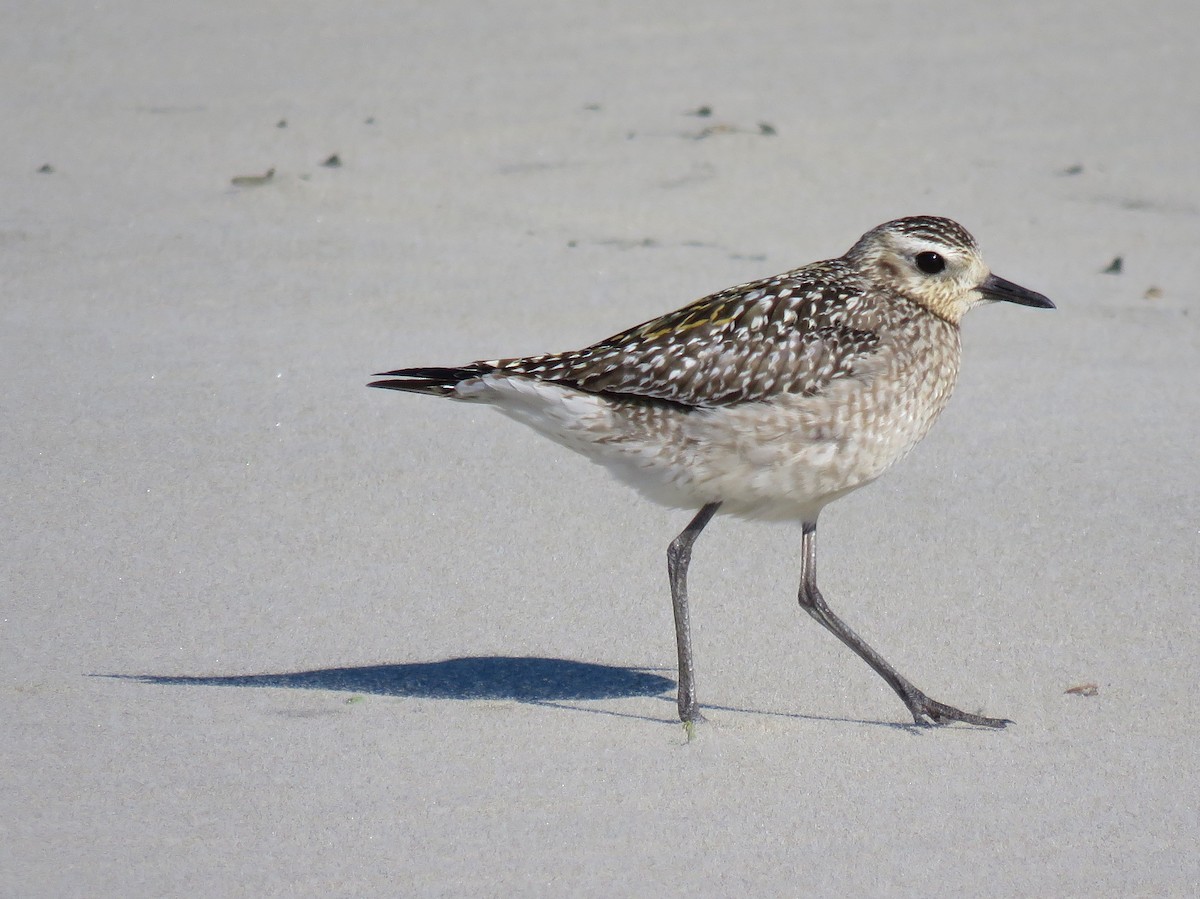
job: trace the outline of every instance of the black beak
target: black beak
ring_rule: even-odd
[[[991,273],[987,278],[977,289],[987,300],[1008,302],[1032,307],[1052,309],[1057,307],[1048,298],[1041,294],[1027,289]]]

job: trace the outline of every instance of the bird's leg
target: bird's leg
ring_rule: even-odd
[[[938,724],[950,721],[959,721],[984,727],[1001,728],[1011,722],[1005,719],[990,718],[969,713],[931,699],[905,678],[830,610],[817,587],[815,559],[815,523],[805,523],[803,527],[801,581],[799,592],[799,605],[812,617],[861,657],[886,681],[905,703],[918,725]]]
[[[706,504],[682,532],[669,545],[667,556],[675,624],[678,659],[678,710],[681,721],[689,727],[696,721],[702,720],[696,696],[688,610],[687,575],[694,541],[716,512],[720,502]]]

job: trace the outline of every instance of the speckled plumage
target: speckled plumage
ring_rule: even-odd
[[[486,360],[455,368],[412,368],[388,372],[375,386],[488,404],[600,464],[654,500],[673,507],[716,510],[753,518],[800,520],[811,531],[825,504],[875,479],[917,444],[945,407],[956,381],[960,357],[959,322],[967,310],[982,301],[1002,299],[1027,305],[1051,306],[1047,299],[989,274],[971,234],[949,219],[921,216],[888,222],[864,234],[844,256],[794,269],[778,276],[726,289],[580,350],[521,358]],[[681,715],[685,715],[681,672]]]
[[[775,277],[730,288],[580,350],[522,358],[483,361],[458,369],[411,369],[390,373],[401,380],[380,385],[487,403],[599,463],[659,503],[690,509],[720,501],[725,512],[756,518],[813,520],[825,503],[879,476],[922,438],[947,402],[957,375],[960,343],[956,323],[883,284],[871,269],[884,237],[902,236],[956,250],[972,260],[978,257],[972,237],[950,221],[922,217],[891,223],[868,233],[845,257],[804,266]]]

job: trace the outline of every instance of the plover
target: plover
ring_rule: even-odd
[[[563,353],[480,361],[456,367],[405,368],[380,374],[372,386],[486,404],[598,463],[654,501],[698,513],[669,546],[667,556],[677,637],[679,718],[690,728],[700,717],[689,629],[687,575],[694,540],[718,511],[752,519],[797,521],[802,526],[799,605],[869,664],[903,700],[918,725],[958,721],[997,729],[1010,722],[963,711],[925,696],[829,609],[818,588],[814,564],[817,517],[827,504],[877,478],[922,440],[948,401],[956,381],[960,357],[959,321],[970,308],[992,300],[1053,309],[1050,299],[989,273],[973,237],[958,223],[941,217],[917,216],[890,221],[865,233],[844,256],[724,290],[583,349]]]

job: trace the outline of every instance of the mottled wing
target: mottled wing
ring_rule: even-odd
[[[779,393],[818,394],[836,379],[854,375],[877,349],[880,340],[870,311],[861,302],[862,286],[835,261],[815,264],[777,277],[730,288],[578,351],[485,363],[500,369],[563,383],[594,393],[644,397],[698,408],[764,400]]]

